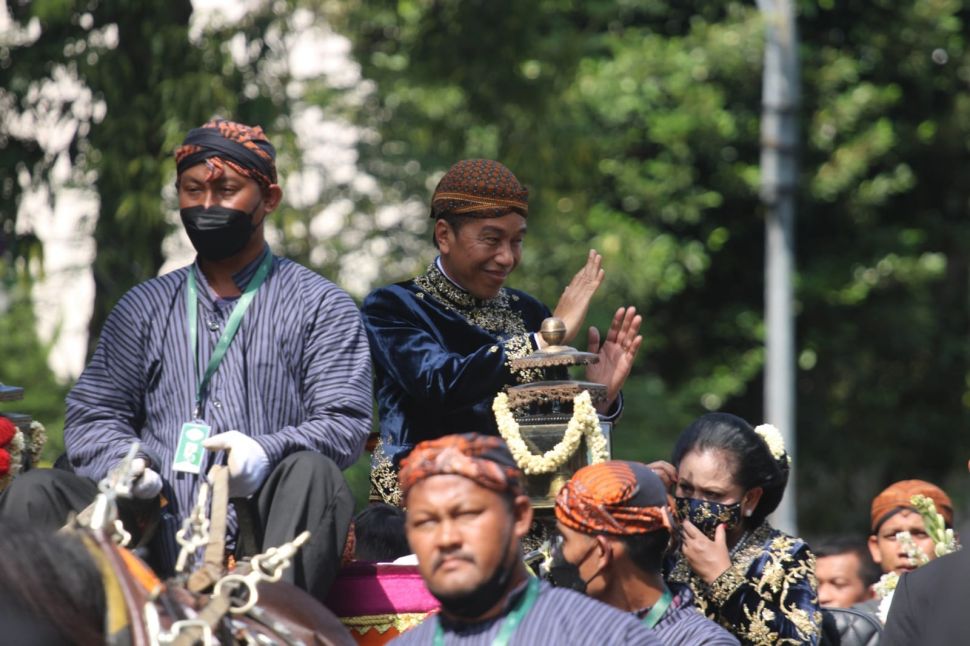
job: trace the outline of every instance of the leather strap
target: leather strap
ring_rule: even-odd
[[[209,533],[210,538],[205,550],[202,565],[190,575],[187,584],[188,589],[193,592],[202,592],[215,584],[224,575],[225,551],[225,541],[227,520],[229,479],[228,467],[224,465],[215,465],[210,470],[208,475],[212,488]]]

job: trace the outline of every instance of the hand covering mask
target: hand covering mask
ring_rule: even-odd
[[[249,240],[255,228],[252,224],[252,218],[259,204],[248,214],[241,210],[214,205],[209,207],[195,206],[180,209],[181,219],[192,244],[202,258],[215,261],[225,259],[241,251]]]
[[[727,529],[735,528],[741,524],[742,518],[740,501],[732,504],[726,504],[693,498],[677,497],[675,501],[677,515],[679,519],[689,521],[710,539],[714,541],[716,529],[719,524],[725,524]]]

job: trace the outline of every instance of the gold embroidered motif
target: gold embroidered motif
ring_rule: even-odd
[[[439,301],[450,310],[458,314],[471,323],[487,331],[497,335],[514,335],[528,332],[520,315],[509,308],[511,299],[508,291],[504,288],[500,289],[498,295],[490,299],[479,299],[456,287],[432,262],[426,273],[414,279],[415,284],[422,290]]]
[[[340,618],[341,623],[361,635],[365,634],[372,628],[382,635],[393,627],[399,632],[403,632],[419,624],[427,617],[428,613],[400,613],[398,614],[366,615]]]
[[[403,507],[403,495],[399,484],[397,471],[383,449],[383,439],[380,438],[373,450],[370,477],[370,488],[369,501],[374,502],[384,502],[400,508]]]
[[[775,618],[774,613],[769,610],[764,608],[764,602],[762,601],[753,613],[748,607],[744,607],[745,617],[748,621],[745,638],[756,644],[774,644],[778,642],[778,634],[769,627],[769,622],[773,622]]]
[[[802,644],[819,636],[821,623],[821,612],[810,613],[789,600],[789,590],[803,584],[807,580],[812,590],[818,590],[814,573],[815,557],[796,558],[794,554],[795,539],[776,533],[766,522],[754,530],[732,558],[732,565],[709,586],[691,570],[685,558],[680,554],[668,578],[672,581],[689,585],[694,593],[696,604],[705,615],[719,623],[740,638],[742,642],[758,645],[791,644]],[[746,583],[758,596],[744,600],[742,621],[732,621],[722,615],[722,606]],[[780,636],[777,630],[778,615],[796,628],[800,639]],[[747,574],[755,560],[766,556],[767,561],[758,580],[747,580]]]
[[[820,611],[817,611],[810,616],[805,610],[798,608],[792,608],[786,617],[794,624],[800,633],[804,635],[811,635],[816,633],[817,627],[821,625],[822,617]]]
[[[438,268],[436,263],[432,263],[424,274],[415,278],[414,283],[422,291],[437,300],[448,309],[462,317],[468,322],[502,339],[507,357],[511,359],[529,355],[533,350],[529,333],[520,314],[510,308],[510,302],[519,298],[515,295],[511,294],[504,288],[500,289],[498,295],[490,299],[479,299],[455,286]],[[516,370],[511,368],[507,360],[506,364],[519,383],[528,383],[541,378],[542,372],[534,369]],[[417,292],[420,299],[422,292]]]
[[[512,337],[503,343],[506,354],[506,365],[520,384],[530,383],[544,379],[544,374],[542,368],[521,368],[517,369],[512,367],[512,360],[531,354],[533,350],[530,335],[526,334]]]
[[[731,509],[725,506],[720,506],[719,513],[715,513],[709,505],[700,506],[695,510],[691,510],[689,499],[677,499],[675,502],[677,514],[681,517],[689,517],[692,511],[696,512],[698,521],[712,526],[723,523],[727,524],[733,521]]]
[[[746,580],[743,572],[739,572],[733,563],[730,568],[721,574],[710,586],[710,597],[713,602],[718,605],[722,605]]]

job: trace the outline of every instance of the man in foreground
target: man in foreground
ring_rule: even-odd
[[[664,645],[738,645],[738,640],[726,630],[707,618],[693,605],[691,591],[687,586],[672,592],[662,578],[662,563],[672,530],[665,489],[660,479],[647,465],[624,461],[609,461],[584,467],[575,473],[557,495],[555,511],[561,541],[553,554],[552,573],[555,584],[570,587],[637,617],[644,625],[653,629]]]
[[[530,528],[533,510],[523,490],[524,477],[501,438],[473,434],[447,436],[420,443],[403,462],[399,477],[407,508],[406,527],[409,543],[418,558],[418,567],[430,591],[442,603],[441,613],[403,634],[394,643],[407,644],[477,644],[510,643],[522,645],[561,644],[661,644],[657,637],[634,617],[569,590],[555,588],[530,576],[521,558],[520,541]]]
[[[322,598],[335,575],[353,511],[353,499],[340,471],[358,458],[369,430],[371,413],[371,378],[368,347],[359,313],[348,295],[321,276],[289,260],[273,256],[264,240],[264,221],[283,199],[275,168],[275,150],[259,128],[216,119],[191,131],[176,154],[178,199],[182,221],[198,256],[194,264],[136,286],[121,299],[107,319],[94,355],[67,399],[65,446],[73,473],[59,470],[34,470],[17,479],[0,499],[0,518],[21,520],[54,530],[64,524],[70,511],[83,509],[97,494],[96,484],[127,454],[133,442],[141,442],[132,494],[143,510],[159,515],[159,495],[167,503],[148,556],[163,577],[172,571],[178,549],[174,534],[192,510],[200,482],[214,463],[228,463],[230,504],[227,544],[238,543],[237,555],[245,556],[288,541],[307,529],[312,535],[283,577]],[[248,531],[237,532],[241,521],[247,521]]]
[[[381,437],[374,452],[371,478],[373,499],[401,505],[396,475],[401,458],[419,442],[449,434],[454,428],[488,434],[498,434],[491,404],[497,393],[507,386],[534,381],[539,371],[513,369],[510,362],[542,348],[543,340],[537,335],[541,322],[551,314],[546,306],[526,293],[503,286],[519,263],[527,227],[528,193],[508,168],[496,161],[477,159],[457,162],[438,183],[432,198],[431,217],[435,219],[434,242],[440,254],[421,277],[375,290],[365,299],[362,310],[373,356]],[[642,318],[630,307],[617,310],[604,343],[595,328],[589,330],[588,350],[600,353],[600,362],[588,368],[587,379],[607,385],[607,401],[600,412],[615,420],[621,408],[618,396],[642,340],[638,333]],[[554,313],[566,323],[566,345],[580,333],[591,299],[604,279],[600,255],[591,250],[586,263],[563,293]]]

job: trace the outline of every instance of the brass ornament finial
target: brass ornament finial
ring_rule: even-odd
[[[566,327],[564,322],[561,318],[555,317],[549,317],[542,321],[540,329],[540,335],[547,346],[554,347],[558,347],[563,343],[566,333]]]
[[[518,370],[529,368],[546,368],[560,366],[587,365],[598,362],[599,354],[579,351],[572,347],[563,344],[567,330],[564,321],[557,317],[550,317],[543,320],[540,327],[539,334],[545,344],[544,348],[521,357],[511,359],[511,368]]]

